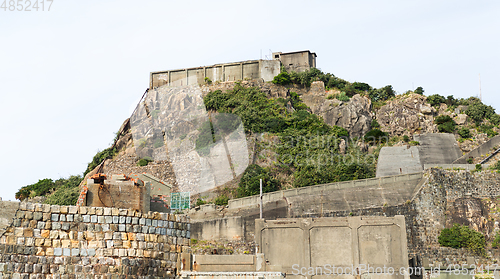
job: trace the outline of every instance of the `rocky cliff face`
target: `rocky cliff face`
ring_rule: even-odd
[[[323,82],[314,82],[311,87],[311,90],[305,94],[301,96],[304,103],[310,107],[313,113],[322,117],[327,124],[339,126],[348,130],[351,137],[361,137],[371,129],[372,114],[371,111],[371,102],[369,98],[360,95],[356,95],[346,102],[340,101],[334,98],[332,99],[327,99],[327,95],[331,93],[325,91]]]
[[[410,136],[414,134],[433,133],[438,133],[437,127],[434,123],[434,117],[436,114],[436,110],[426,103],[426,97],[418,94],[408,95],[398,96],[396,99],[389,101],[376,112],[376,119],[381,126],[381,130],[388,133],[392,136],[399,136],[406,135]]]

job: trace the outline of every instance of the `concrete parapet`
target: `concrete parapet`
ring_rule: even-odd
[[[282,199],[296,196],[311,195],[325,193],[325,194],[333,191],[338,190],[375,186],[379,189],[383,189],[387,186],[391,186],[397,182],[409,182],[413,181],[415,182],[419,181],[423,178],[423,174],[421,172],[417,173],[376,178],[340,182],[304,187],[263,194],[263,203],[282,200]],[[260,197],[257,195],[247,197],[229,200],[228,204],[230,209],[246,207],[257,206],[260,204]]]
[[[257,255],[193,255],[193,269],[198,272],[214,272],[212,271],[227,272],[229,271],[234,272],[249,272],[264,271],[264,265],[262,264],[264,255],[263,257],[262,253]]]
[[[493,137],[485,143],[481,145],[473,150],[457,159],[452,163],[455,164],[466,164],[469,157],[480,157],[481,155],[485,155],[491,152],[491,149],[498,145],[500,145],[500,135],[496,135],[498,136]]]

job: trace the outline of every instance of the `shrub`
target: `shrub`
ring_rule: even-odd
[[[380,125],[376,119],[372,119],[371,123],[371,127],[372,129],[376,128],[380,128]]]
[[[499,248],[500,246],[500,234],[497,232],[494,239],[492,243],[492,248]]]
[[[475,171],[481,171],[482,169],[482,165],[480,164],[476,164],[475,167]]]
[[[386,86],[378,89],[374,89],[370,90],[369,94],[368,94],[372,102],[383,101],[390,99],[390,98],[395,96],[395,92],[391,84]]]
[[[435,107],[439,107],[441,103],[446,103],[446,98],[438,94],[434,94],[427,97],[427,101],[431,106]]]
[[[365,83],[359,82],[354,82],[353,84],[352,82],[352,87],[356,90],[364,91],[368,91],[368,90],[372,89],[371,86]]]
[[[474,158],[470,157],[467,159],[467,163],[469,164],[473,164],[473,159]]]
[[[228,197],[225,195],[220,195],[222,196],[218,196],[215,200],[215,204],[218,205],[222,206],[224,205],[228,205],[229,197]],[[260,188],[260,185],[259,186]]]
[[[195,204],[195,206],[200,206],[208,203],[204,200],[200,198],[198,198]]]
[[[208,77],[205,77],[204,79],[205,83],[210,84],[212,84],[212,80]]]
[[[424,91],[425,90],[421,87],[417,87],[414,92],[414,93],[418,94],[423,95]]]
[[[405,135],[403,137],[403,141],[408,143],[410,141],[409,136]]]
[[[479,232],[472,230],[467,226],[461,226],[458,224],[454,224],[452,228],[448,229],[446,228],[442,230],[438,238],[440,245],[445,247],[460,248],[466,248],[475,253],[481,255],[485,254],[485,238],[483,234]]]
[[[417,141],[411,141],[408,143],[412,146],[417,146],[421,144]]]
[[[340,94],[336,96],[336,100],[337,99],[344,102],[348,102],[350,99],[350,97],[346,95],[346,93],[345,92],[341,92]]]
[[[281,72],[281,73],[277,75],[273,78],[272,83],[280,85],[287,85],[291,83],[290,76],[287,72]]]
[[[461,137],[465,139],[470,138],[470,130],[464,127],[462,128],[458,131],[458,133]]]
[[[84,176],[88,173],[94,169],[106,159],[108,158],[112,158],[117,152],[116,148],[111,148],[111,147],[99,152],[94,156],[92,161],[88,164],[87,168],[83,175]]]
[[[450,116],[446,115],[441,115],[437,117],[436,116],[435,122],[438,126],[439,133],[440,132],[449,133],[453,133],[456,129],[456,123]]]
[[[137,165],[143,167],[141,166],[145,166],[147,165],[154,160],[150,159],[152,158],[146,157],[145,158],[141,158],[138,162]]]
[[[367,142],[383,143],[387,142],[388,138],[388,134],[378,129],[373,129],[366,133],[364,137],[366,143]]]
[[[79,188],[80,187],[62,187],[49,196],[45,202],[45,203],[55,205],[76,205],[80,193]]]
[[[343,181],[369,178],[374,176],[374,168],[367,164],[358,163],[346,164],[341,162],[341,163],[323,166],[319,168],[319,167],[313,165],[309,165],[301,167],[294,173],[294,187],[302,187],[321,184]]]
[[[483,119],[488,119],[492,118],[496,120],[499,117],[495,117],[495,111],[493,107],[483,104],[479,99],[472,97],[468,99],[468,103],[469,103],[467,110],[465,112],[469,117],[477,123],[479,123],[483,121]]]
[[[270,176],[267,170],[255,164],[250,164],[246,169],[243,174],[239,184],[239,187],[237,188],[238,196],[242,197],[259,194],[260,190],[260,179],[262,179],[263,187],[263,193],[271,192],[279,190],[279,181],[275,179]]]

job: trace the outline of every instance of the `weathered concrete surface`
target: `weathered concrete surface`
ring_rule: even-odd
[[[244,238],[245,234],[245,222],[241,216],[237,216],[233,217],[230,217],[192,222],[191,226],[192,234],[192,238],[200,240],[239,240]]]
[[[263,258],[262,253],[257,255],[193,255],[193,270],[199,272],[249,272],[264,271]]]
[[[409,147],[403,146],[398,147],[383,147],[380,152],[378,161],[377,166],[376,177],[382,177],[402,174],[415,173],[423,170],[420,160],[419,152],[418,147],[413,146]]]
[[[348,200],[351,198],[363,201],[363,203],[356,205],[362,208],[369,207],[374,203],[370,201],[375,193],[365,194],[362,193],[371,189],[378,191],[375,198],[377,199],[383,195],[393,196],[385,201],[391,203],[402,200],[411,199],[411,194],[423,178],[422,173],[415,173],[413,174],[400,175],[378,178],[365,179],[333,183],[297,188],[269,193],[263,194],[263,202],[265,203],[284,200],[294,197],[300,198],[309,195],[314,195],[318,198],[323,195],[327,195],[331,196],[337,200]],[[229,200],[229,208],[233,209],[257,206],[261,203],[258,195],[242,198]],[[353,208],[347,201],[345,209]],[[353,195],[344,196],[343,193],[353,192]],[[361,197],[353,197],[354,193],[361,194]],[[397,200],[392,200],[398,196]]]
[[[10,226],[12,223],[14,217],[15,217],[16,213],[19,208],[19,202],[1,201],[0,202],[0,238],[4,233],[6,228]]]
[[[455,138],[453,134],[447,134],[442,133],[438,134],[432,134],[414,135],[414,140],[420,143],[419,147],[418,145],[420,160],[422,167],[426,164],[451,164],[461,156],[462,156],[462,153]]]
[[[478,147],[466,154],[457,159],[452,163],[455,164],[466,164],[469,157],[479,157],[486,154],[491,153],[491,149],[492,149],[500,144],[500,135],[497,135]]]
[[[347,267],[363,265],[368,265],[375,267],[391,266],[397,270],[402,267],[408,267],[406,229],[404,216],[397,216],[393,217],[356,217],[305,219],[256,220],[256,241],[265,256],[266,270],[270,268],[282,271],[292,278],[300,278],[296,274],[301,267],[323,267],[327,264],[338,267]],[[385,278],[403,278],[403,276],[393,275],[386,275]],[[348,278],[355,278],[350,274],[343,274]]]
[[[284,279],[285,275],[280,272],[182,272],[181,278],[186,279],[216,279],[214,278],[221,279]]]

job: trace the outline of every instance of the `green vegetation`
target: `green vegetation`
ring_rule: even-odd
[[[389,99],[393,97],[395,97],[395,92],[392,87],[392,85],[387,85],[387,86],[377,89],[371,89],[368,95],[369,95],[370,99],[375,102],[378,101],[384,101]]]
[[[467,159],[467,163],[469,164],[473,164],[473,159],[474,158],[470,157]]]
[[[372,119],[371,126],[372,129],[376,129],[380,128],[380,125],[376,119]]]
[[[243,174],[237,189],[238,197],[242,197],[259,194],[260,190],[260,179],[262,179],[263,193],[271,192],[279,190],[279,181],[275,179],[270,176],[269,171],[255,164],[250,164],[247,168]]]
[[[403,137],[403,141],[408,143],[410,140],[409,136],[405,135]]]
[[[48,198],[46,202],[51,204],[68,205],[75,205],[79,195],[79,185],[84,177],[81,176],[71,176],[67,179],[63,178],[54,181],[51,179],[44,179],[40,180],[36,183],[22,187],[15,195],[15,198],[22,201],[28,198],[32,198],[38,196],[47,196]]]
[[[417,146],[421,144],[417,141],[411,141],[408,143],[412,146]]]
[[[423,95],[424,91],[425,90],[421,87],[417,87],[414,92],[414,93],[418,94]]]
[[[482,165],[480,164],[476,164],[475,167],[475,171],[477,172],[482,170]]]
[[[228,197],[225,195],[222,195],[218,196],[215,200],[215,204],[221,206],[228,205],[229,197]]]
[[[204,79],[205,83],[210,84],[212,84],[212,80],[208,77],[205,77]]]
[[[445,133],[451,133],[455,132],[457,123],[449,116],[447,115],[441,115],[435,118],[435,122],[438,126],[439,133],[440,132]]]
[[[460,248],[466,248],[471,251],[479,255],[485,255],[485,238],[483,234],[471,229],[466,225],[461,226],[458,224],[454,224],[452,228],[448,229],[446,228],[442,230],[438,238],[440,245],[445,247]]]
[[[346,93],[345,92],[341,92],[340,94],[336,96],[336,100],[337,99],[344,102],[348,102],[350,99],[350,97],[346,95]]]
[[[288,73],[289,72],[283,71],[285,72],[282,72],[273,78],[273,79],[272,83],[280,85],[287,85],[291,83],[290,76]]]
[[[151,158],[147,157],[143,158],[142,158],[138,161],[137,165],[140,166],[147,166],[150,162],[154,161]]]
[[[378,129],[373,129],[364,135],[365,142],[374,143],[383,143],[387,142],[388,138],[388,134]]]
[[[464,127],[462,127],[458,132],[458,133],[461,137],[465,139],[470,138],[471,134],[470,135],[470,130]]]
[[[427,97],[427,101],[431,106],[435,107],[439,107],[441,103],[446,103],[446,98],[442,96],[437,94],[434,94]]]
[[[88,164],[87,168],[84,173],[83,176],[84,178],[87,173],[88,173],[94,169],[99,165],[106,159],[108,158],[112,158],[117,152],[116,148],[111,148],[111,147],[99,152],[94,156],[92,161]]]
[[[486,133],[489,138],[493,137],[499,134],[497,133],[499,132],[493,131],[494,125],[488,124],[483,124],[478,127],[478,131],[482,133]]]
[[[199,206],[202,205],[207,204],[207,202],[201,198],[198,198],[195,204],[195,206]]]

